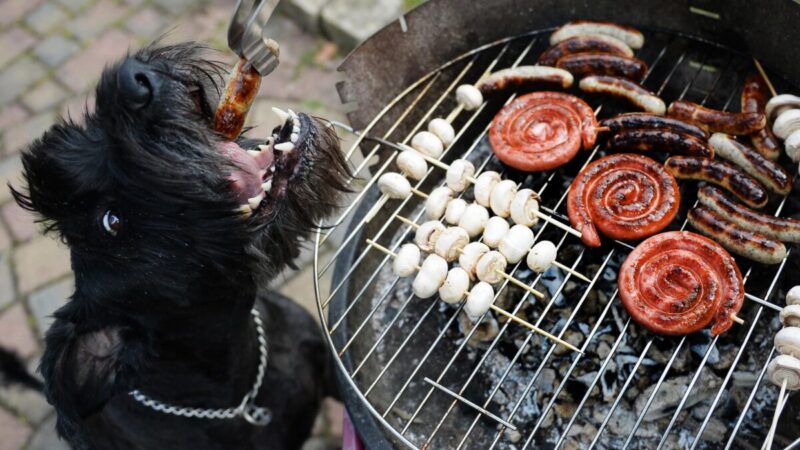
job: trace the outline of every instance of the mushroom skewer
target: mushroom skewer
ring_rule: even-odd
[[[528,255],[526,261],[530,269],[538,273],[544,272],[552,265],[588,283],[591,283],[591,279],[569,267],[555,260],[556,252],[556,247],[551,241],[542,241],[533,246]],[[424,226],[424,233],[427,237],[422,240],[425,242],[417,242],[418,245],[425,250],[424,246],[428,246],[431,251],[441,232],[445,227],[438,222],[432,221],[420,225],[413,221],[403,216],[395,215],[396,218],[416,230]],[[434,223],[440,224],[434,235],[431,227]],[[457,251],[461,255],[461,248]],[[497,241],[502,241],[503,236]],[[508,228],[506,232],[511,231]]]
[[[772,444],[780,415],[784,406],[786,390],[796,390],[800,389],[800,360],[790,355],[779,355],[770,362],[767,370],[769,379],[775,384],[780,386],[779,396],[771,426],[762,448],[767,450],[771,449]]]
[[[491,303],[487,307],[496,313],[504,316],[510,320],[519,324],[542,336],[581,354],[584,354],[580,349],[552,334],[514,315]],[[369,239],[366,240],[368,245],[394,258],[398,258],[400,255],[385,247]],[[416,265],[416,270],[418,273],[424,271],[426,267],[426,263],[424,261],[422,266]],[[465,288],[462,293],[462,297],[469,297],[472,293]],[[446,283],[445,279],[441,279],[440,288]]]

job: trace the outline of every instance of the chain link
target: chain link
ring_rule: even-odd
[[[259,363],[255,382],[252,388],[244,397],[240,405],[234,408],[220,409],[208,409],[177,406],[165,403],[152,399],[138,390],[128,392],[136,401],[153,410],[164,413],[184,417],[210,419],[233,419],[237,417],[242,417],[250,423],[257,426],[267,425],[271,420],[271,413],[268,408],[256,406],[254,403],[257,396],[265,374],[268,359],[267,346],[267,339],[263,329],[263,323],[257,308],[253,307],[251,314],[256,325],[257,337],[259,344]]]

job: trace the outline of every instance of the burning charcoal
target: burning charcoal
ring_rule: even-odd
[[[645,417],[646,421],[651,421],[672,415],[680,402],[691,380],[691,376],[685,375],[670,379],[664,382],[655,397]],[[696,383],[683,408],[687,409],[714,396],[722,381],[718,376],[710,372],[705,372]],[[636,407],[637,415],[641,413],[655,387],[654,383],[636,400]]]

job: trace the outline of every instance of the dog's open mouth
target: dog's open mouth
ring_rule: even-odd
[[[285,195],[292,176],[297,171],[301,153],[305,149],[312,125],[311,118],[304,114],[298,114],[290,110],[286,112],[273,107],[274,112],[283,120],[283,125],[275,128],[265,143],[254,149],[244,149],[234,141],[223,141],[218,144],[217,150],[237,167],[229,176],[232,188],[243,213],[248,216],[257,211],[269,210],[274,201]]]

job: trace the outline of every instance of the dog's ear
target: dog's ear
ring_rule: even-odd
[[[129,328],[114,326],[84,331],[79,330],[75,323],[64,319],[65,311],[72,305],[67,305],[56,313],[57,319],[48,331],[46,338],[46,349],[42,358],[40,369],[45,381],[45,392],[48,400],[57,411],[57,432],[76,449],[92,449],[93,445],[85,428],[83,419],[98,411],[114,396],[129,390],[141,359],[143,347]]]

